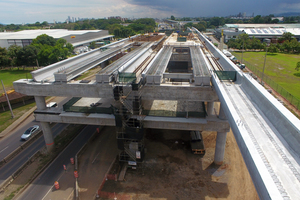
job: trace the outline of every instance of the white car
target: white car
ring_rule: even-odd
[[[35,125],[31,127],[26,130],[21,137],[21,140],[28,140],[29,138],[30,137],[36,132],[39,130],[39,126],[37,125]]]

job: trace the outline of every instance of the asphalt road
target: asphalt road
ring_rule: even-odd
[[[17,148],[25,142],[20,140],[22,134],[30,127],[34,125],[39,125],[40,127],[40,123],[35,121],[33,114],[32,114],[25,120],[14,129],[13,131],[3,138],[1,138],[0,143],[0,160],[2,160],[4,158]],[[53,101],[58,103],[58,108],[62,107],[70,98],[60,97],[56,97],[56,98],[51,101]],[[41,131],[41,126],[40,129]]]
[[[1,140],[0,141],[0,160],[1,160],[11,153],[13,151],[18,147],[24,143],[25,142],[20,140],[22,134],[30,127],[34,125],[39,125],[40,127],[40,123],[35,121],[33,115],[30,115],[27,119],[14,130],[6,137]]]
[[[10,133],[6,136],[0,140],[0,161],[22,144],[25,142],[20,140],[20,139],[25,130],[34,125],[40,125],[39,122],[36,122],[34,116],[32,114],[20,124]],[[30,158],[30,157],[44,146],[45,146],[44,138],[43,136],[39,138],[32,144],[20,153],[13,159],[8,163],[3,166],[0,170],[0,184],[10,176]],[[58,135],[62,130],[64,130],[67,124],[56,124],[52,129],[53,135],[54,137]],[[52,100],[58,103],[58,108],[62,108],[63,104],[67,102],[71,98],[61,97],[57,97]]]
[[[32,114],[14,129],[13,131],[3,138],[0,139],[0,160],[2,160],[4,158],[17,148],[25,142],[23,141],[21,141],[21,135],[30,127],[34,125],[36,125],[40,126],[40,131],[41,129],[41,127],[39,122],[35,121],[33,114]],[[56,98],[52,100],[58,103],[58,107],[62,107],[70,98],[60,97],[56,97]]]
[[[10,176],[19,168],[33,155],[39,150],[43,147],[45,146],[44,136],[41,136],[32,144],[21,152],[15,157],[1,168],[0,169],[0,184]],[[52,127],[53,137],[54,135],[54,137],[61,133],[66,127],[69,124],[57,124]]]
[[[82,130],[79,134],[67,147],[49,166],[40,176],[38,176],[36,180],[19,196],[15,199],[25,200],[23,199],[39,199],[41,200],[45,198],[48,193],[52,191],[54,182],[57,180],[65,173],[62,166],[70,163],[70,158],[75,156],[80,149],[88,140],[96,130],[97,126],[88,126]],[[75,177],[74,180],[75,183]]]

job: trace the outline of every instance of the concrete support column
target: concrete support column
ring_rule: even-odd
[[[220,104],[219,117],[219,119],[226,120],[224,119],[228,119],[227,118],[224,112],[222,104]]]
[[[36,104],[38,110],[42,110],[46,109],[46,105],[45,98],[44,96],[34,96]]]
[[[207,102],[207,115],[210,116],[214,114],[214,102]]]
[[[100,65],[100,66],[102,69],[106,67],[106,60],[104,63],[103,61]]]
[[[217,135],[215,151],[214,162],[217,165],[221,165],[223,162],[225,150],[226,140],[227,132],[218,132]]]
[[[51,128],[50,127],[50,123],[46,122],[40,122],[43,132],[44,138],[46,145],[48,153],[52,152],[54,149],[55,148],[54,139]]]

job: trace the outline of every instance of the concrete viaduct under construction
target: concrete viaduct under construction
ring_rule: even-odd
[[[169,36],[159,35],[138,36],[125,39],[75,57],[54,64],[32,72],[33,79],[23,79],[14,82],[14,88],[18,92],[35,97],[37,108],[35,112],[35,117],[41,124],[48,151],[54,149],[54,141],[50,127],[51,122],[59,123],[88,124],[107,126],[115,126],[120,152],[120,161],[137,163],[142,162],[144,155],[144,147],[143,138],[145,128],[198,131],[216,131],[217,135],[214,162],[219,165],[223,162],[227,132],[232,129],[245,162],[260,198],[265,199],[299,199],[300,183],[300,158],[299,154],[300,144],[300,121],[269,93],[249,74],[242,71],[234,64],[195,28],[186,33],[186,38],[174,33]],[[47,108],[45,101],[46,96],[60,96],[72,98],[65,104],[56,108]],[[75,80],[79,75],[95,66],[101,66],[99,71],[88,80]],[[220,109],[216,110],[215,102],[220,102]],[[115,60],[112,64],[108,60]]]

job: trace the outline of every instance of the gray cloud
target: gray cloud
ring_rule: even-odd
[[[180,0],[124,0],[131,4],[143,6],[149,6],[149,7],[163,11],[172,11],[179,16],[189,16],[193,17],[208,16],[225,16],[239,13],[240,12],[246,12],[248,16],[253,14],[252,13],[263,15],[274,14],[282,12],[299,12],[300,5],[298,0],[284,0],[286,1],[278,0],[251,0],[253,1],[245,0],[225,0],[227,1],[221,0],[184,0],[186,1]]]
[[[299,0],[225,0],[142,0],[71,0],[53,0],[49,1],[33,0],[1,0],[0,3],[1,10],[0,15],[0,23],[33,23],[37,21],[45,21],[52,22],[53,20],[64,21],[68,16],[86,18],[100,18],[112,16],[133,17],[155,17],[160,18],[173,16],[177,17],[197,17],[226,16],[236,14],[240,12],[245,12],[248,16],[253,14],[258,15],[265,15],[286,12],[299,12],[300,8],[300,4]]]

